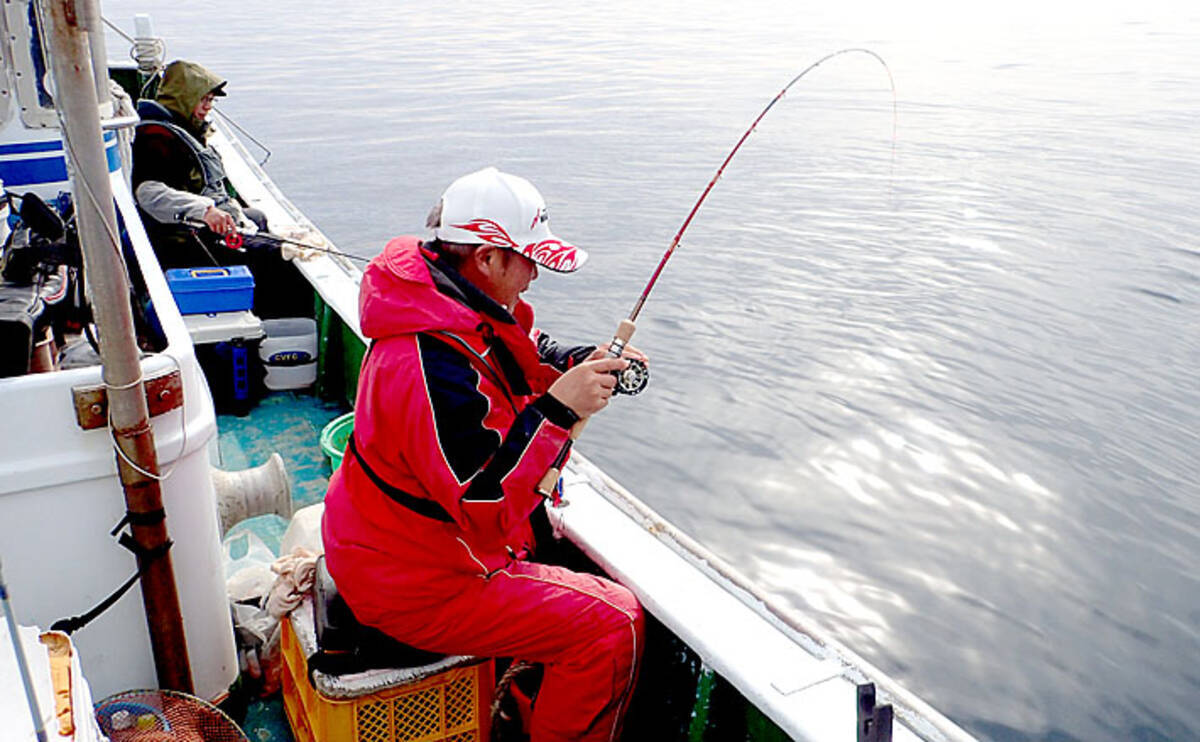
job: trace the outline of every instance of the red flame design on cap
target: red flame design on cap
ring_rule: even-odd
[[[528,244],[519,250],[521,254],[550,269],[569,273],[578,267],[578,250],[576,246],[564,243],[558,240],[547,240]]]
[[[517,250],[518,245],[501,225],[489,219],[475,219],[468,223],[452,225],[456,228],[471,232],[475,234],[486,243],[495,246]]]
[[[555,271],[568,272],[573,271],[580,266],[579,250],[576,246],[553,239],[519,246],[501,225],[492,220],[479,218],[463,224],[451,225],[455,228],[473,233],[487,244],[497,247],[511,249],[543,266]]]

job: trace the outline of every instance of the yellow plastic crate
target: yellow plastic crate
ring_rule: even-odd
[[[315,690],[307,679],[306,658],[289,619],[282,621],[281,643],[283,659],[282,686],[285,711],[297,742],[488,742],[495,666],[490,659],[448,669],[428,678],[354,698],[338,699],[328,697]]]

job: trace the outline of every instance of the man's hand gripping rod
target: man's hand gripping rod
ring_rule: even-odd
[[[263,231],[251,232],[247,230],[238,229],[220,236],[227,248],[244,254],[247,250],[246,242],[265,242],[274,246],[293,245],[308,250],[317,251],[339,256],[362,262],[369,262],[370,258],[346,253],[335,249],[288,237],[284,237]],[[182,224],[193,229],[209,229],[208,225],[201,221],[195,220],[184,220]]]
[[[567,443],[563,447],[553,465],[545,473],[536,488],[536,492],[557,506],[561,502],[556,496],[557,483],[566,458],[575,440],[579,438],[589,418],[582,418],[572,426]],[[648,380],[648,375],[645,365],[640,361],[630,360],[630,366],[624,371],[613,372],[617,377],[617,386],[615,391],[628,394],[636,394],[644,388]],[[623,319],[620,324],[608,348],[606,355],[611,358],[620,358],[636,329],[633,319]]]

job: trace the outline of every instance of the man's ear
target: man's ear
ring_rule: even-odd
[[[472,255],[476,267],[483,276],[490,276],[492,271],[498,266],[499,250],[495,247],[487,244],[478,246]]]

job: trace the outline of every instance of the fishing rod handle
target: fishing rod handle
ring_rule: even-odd
[[[631,320],[627,318],[622,320],[619,324],[618,328],[609,346],[607,353],[609,357],[616,358],[620,357],[636,329],[635,323]]]
[[[557,499],[555,494],[556,488],[566,456],[574,442],[580,437],[587,424],[589,418],[581,418],[570,429],[567,443],[553,465],[545,473],[535,489],[536,492],[553,503],[557,503]],[[619,324],[618,328],[607,350],[607,357],[616,358],[620,357],[636,329],[635,323],[629,319],[623,319]]]

